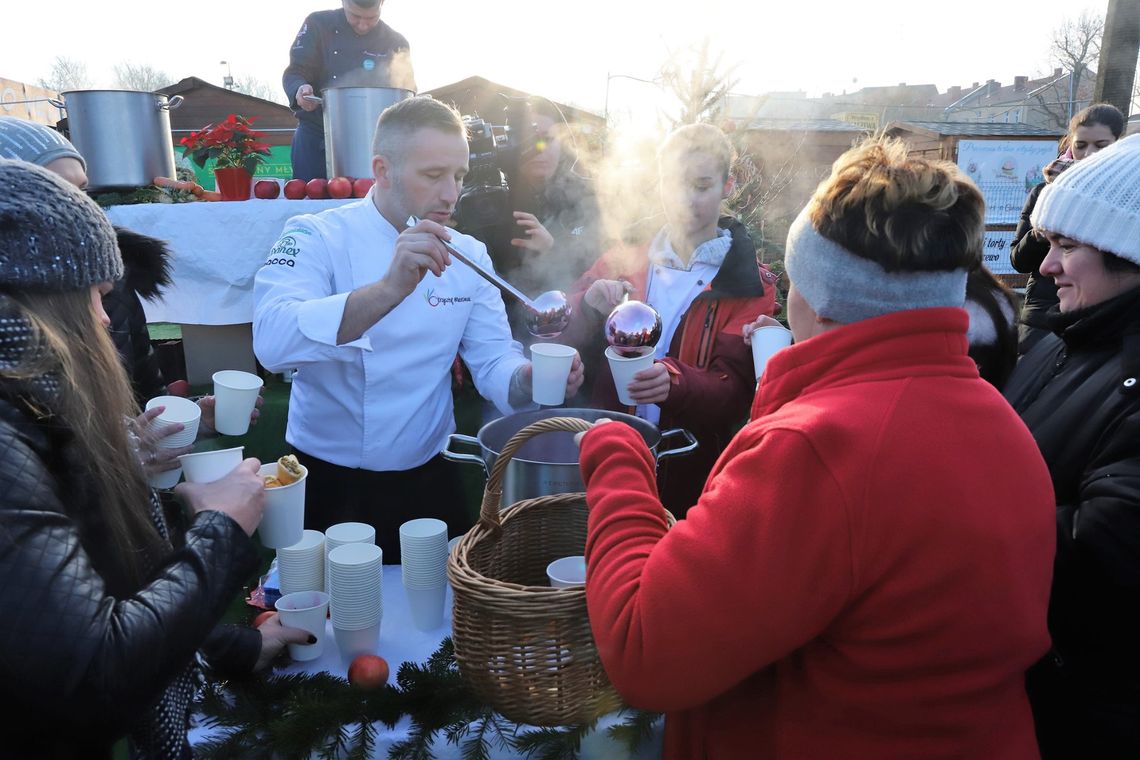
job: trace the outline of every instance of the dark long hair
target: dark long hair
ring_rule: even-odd
[[[32,342],[18,366],[0,371],[0,377],[15,381],[31,381],[49,374],[58,378],[59,392],[51,397],[28,399],[30,408],[41,418],[52,418],[72,433],[77,456],[71,458],[80,470],[76,475],[91,496],[82,503],[96,505],[97,514],[71,513],[80,525],[93,525],[106,532],[110,545],[93,547],[102,564],[136,587],[162,551],[162,541],[149,516],[150,492],[128,434],[127,422],[138,413],[129,382],[108,332],[95,316],[88,289],[61,292],[34,292],[7,290],[3,294],[32,328]],[[84,508],[68,498],[62,506],[71,512]]]

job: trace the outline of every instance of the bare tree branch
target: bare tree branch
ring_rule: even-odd
[[[114,66],[116,86],[125,89],[143,91],[154,91],[171,84],[175,81],[170,75],[147,64],[136,64],[125,62]]]
[[[39,78],[39,86],[49,90],[60,92],[68,90],[89,89],[92,83],[84,63],[62,56],[57,56],[53,62],[48,76]]]
[[[255,77],[249,75],[234,80],[234,89],[245,94],[280,104],[287,105],[287,101],[280,87],[273,86]]]

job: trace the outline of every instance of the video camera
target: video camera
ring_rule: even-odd
[[[504,111],[504,123],[500,125],[493,124],[477,116],[463,116],[470,153],[468,173],[456,204],[454,215],[458,228],[469,234],[490,229],[513,219],[509,184],[517,180],[519,167],[534,149],[534,129],[530,119],[527,101],[523,98],[508,98]]]

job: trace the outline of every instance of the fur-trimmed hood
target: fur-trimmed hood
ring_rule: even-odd
[[[168,245],[165,241],[116,226],[115,229],[125,269],[124,278],[128,287],[136,292],[142,298],[152,300],[159,296],[162,290],[171,284],[171,255]]]

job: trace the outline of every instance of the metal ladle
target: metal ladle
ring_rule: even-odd
[[[441,241],[451,256],[468,266],[487,281],[523,304],[527,311],[525,322],[529,332],[536,337],[545,338],[555,338],[564,331],[569,321],[571,309],[564,292],[555,290],[547,291],[532,300],[493,271],[487,270],[446,241]],[[406,222],[409,228],[420,222],[419,218],[411,215]]]

